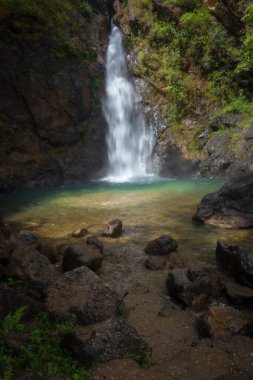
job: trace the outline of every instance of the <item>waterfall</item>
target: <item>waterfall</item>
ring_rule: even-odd
[[[144,118],[141,112],[138,99],[134,89],[133,85],[129,79],[126,54],[124,50],[123,43],[122,33],[118,27],[113,24],[108,47],[106,65],[106,96],[103,107],[105,116],[108,126],[107,141],[109,166],[107,179],[116,182],[125,182],[149,176],[148,175],[148,166],[151,156],[153,145],[153,138],[152,133],[147,131]]]

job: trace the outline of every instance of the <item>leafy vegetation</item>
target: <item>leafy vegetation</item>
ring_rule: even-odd
[[[72,380],[84,380],[89,379],[90,375],[86,369],[79,367],[75,361],[71,358],[69,354],[60,347],[60,334],[71,331],[73,327],[72,323],[66,322],[55,325],[50,319],[47,313],[43,312],[37,317],[30,327],[21,321],[27,306],[24,306],[12,314],[7,315],[4,319],[0,321],[0,361],[3,367],[4,375],[3,380],[11,380],[17,378],[17,374],[25,370],[28,371],[38,379],[46,379],[50,376],[70,376]],[[18,343],[20,338],[20,346],[17,355],[14,355],[5,343],[6,336],[15,338]]]

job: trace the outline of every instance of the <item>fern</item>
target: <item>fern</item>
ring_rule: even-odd
[[[18,309],[13,313],[8,314],[0,323],[0,325],[2,332],[7,333],[20,332],[24,332],[26,329],[26,325],[21,322],[20,322],[22,317],[23,317],[25,310],[27,309],[27,305],[23,306]]]

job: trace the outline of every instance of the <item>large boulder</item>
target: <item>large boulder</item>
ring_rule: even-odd
[[[253,289],[250,288],[246,286],[243,286],[232,281],[227,280],[223,282],[224,289],[227,297],[233,304],[240,305],[253,305]]]
[[[118,317],[107,321],[84,328],[80,328],[75,331],[65,335],[62,339],[61,344],[67,350],[82,364],[89,364],[94,361],[98,362],[102,362],[114,359],[123,358],[129,355],[141,363],[149,353],[149,356],[152,351],[145,341],[141,338],[135,329],[123,318]]]
[[[195,311],[200,311],[209,304],[217,297],[219,296],[222,290],[222,285],[219,278],[210,267],[193,266],[185,269],[173,269],[168,275],[166,285],[168,294],[171,298],[185,306],[191,307]]]
[[[98,269],[101,265],[103,257],[96,248],[91,245],[83,244],[73,244],[66,247],[64,251],[63,256],[62,268],[64,272],[72,270],[81,266],[85,266],[89,268],[94,271]]]
[[[216,259],[220,265],[224,272],[236,278],[242,284],[253,288],[253,248],[246,248],[240,247],[236,245],[227,245],[218,240],[216,250]]]
[[[246,228],[253,227],[253,174],[249,174],[231,181],[223,186],[219,191],[208,194],[203,198],[197,208],[196,212],[193,216],[193,220],[195,220],[206,223],[219,226],[233,228]]]
[[[145,249],[146,254],[157,256],[155,255],[166,255],[176,250],[178,245],[176,241],[168,234],[160,236],[160,237],[149,242],[148,243]]]
[[[14,277],[22,279],[33,285],[40,292],[44,293],[47,287],[57,280],[59,274],[54,267],[46,257],[42,255],[35,249],[28,246],[24,246],[20,245],[14,251],[11,257],[10,262],[8,268],[8,275]]]
[[[76,319],[80,323],[85,325],[108,319],[116,314],[117,310],[117,306],[121,299],[117,294],[105,286],[101,279],[96,274],[86,267],[83,266],[63,274],[58,281],[51,286],[48,290],[47,305],[50,311],[61,318]]]
[[[207,336],[213,338],[225,337],[233,335],[240,332],[247,323],[247,320],[242,316],[241,312],[231,307],[224,304],[214,304],[198,319],[197,326],[200,335],[204,337]]]

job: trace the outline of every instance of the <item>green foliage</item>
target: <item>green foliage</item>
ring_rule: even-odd
[[[117,316],[125,318],[127,317],[128,313],[129,312],[127,307],[124,302],[118,302],[117,304],[117,308],[116,312]]]
[[[200,34],[206,34],[212,23],[212,19],[210,13],[207,9],[201,9],[194,12],[190,12],[186,13],[181,17],[180,21],[182,26],[187,29],[189,33]]]
[[[201,2],[200,0],[166,0],[163,2],[167,5],[174,5],[178,6],[182,8],[186,11],[192,11],[196,9],[200,6]]]
[[[130,352],[126,354],[126,358],[130,358],[135,360],[140,364],[143,369],[147,369],[150,368],[152,355],[152,351],[147,351],[146,349],[142,348],[141,347],[139,352]]]
[[[91,17],[93,13],[93,10],[90,4],[86,1],[80,1],[79,4],[79,9],[83,16]]]
[[[242,114],[249,115],[247,116],[253,117],[253,103],[249,101],[248,101],[246,97],[242,95],[239,96],[235,98],[230,102],[220,111],[218,115],[222,115],[227,113]]]
[[[214,96],[218,98],[223,99],[229,100],[230,98],[230,90],[232,86],[232,82],[230,78],[229,79],[229,75],[230,74],[225,71],[213,71],[209,76],[209,85],[212,91]]]
[[[23,332],[27,329],[25,324],[21,322],[21,318],[23,317],[24,313],[27,308],[27,306],[22,306],[24,307],[19,308],[16,312],[9,314],[1,321],[0,322],[0,328],[3,333],[10,333]]]
[[[248,6],[245,11],[243,19],[249,26],[253,28],[253,4],[252,4]]]
[[[242,59],[238,66],[237,65],[236,72],[239,73],[245,71],[253,71],[253,3],[246,8],[243,18],[247,25],[246,33],[244,34],[242,47],[241,52]]]
[[[14,313],[6,316],[1,322],[1,327],[2,335],[0,338],[0,362],[2,363],[4,371],[4,376],[3,380],[15,380],[15,371],[19,369],[25,369],[30,371],[38,379],[46,379],[50,376],[70,376],[72,380],[87,380],[90,376],[89,372],[84,368],[80,368],[67,352],[60,348],[60,334],[71,331],[73,327],[72,323],[66,322],[55,325],[50,319],[47,313],[43,312],[38,316],[29,330],[24,324],[21,324],[20,319],[22,318],[25,307],[19,309]],[[21,334],[25,331],[30,331],[26,340],[26,344],[20,348],[20,352],[18,356],[14,356],[9,352],[4,343],[4,334],[9,333]]]

